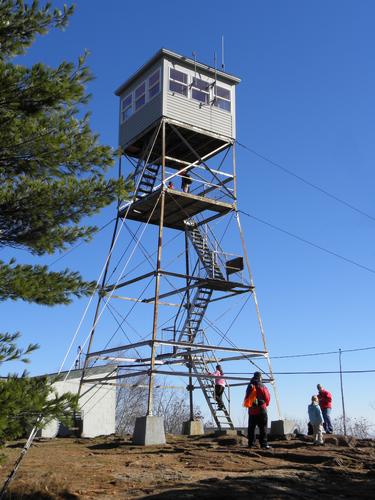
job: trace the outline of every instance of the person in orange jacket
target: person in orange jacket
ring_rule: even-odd
[[[321,409],[324,421],[323,425],[324,429],[327,434],[333,434],[333,428],[330,416],[332,408],[332,395],[330,392],[323,388],[321,384],[317,384],[318,393],[317,398],[318,396],[319,405]]]
[[[255,430],[258,425],[260,435],[259,440],[261,448],[265,449],[269,449],[270,447],[267,442],[267,425],[268,421],[267,408],[270,402],[270,394],[266,386],[262,382],[262,378],[261,373],[257,371],[254,374],[247,387],[245,399],[255,387],[256,393],[256,397],[254,402],[248,411],[249,415],[248,424],[248,448],[254,447],[256,442]]]

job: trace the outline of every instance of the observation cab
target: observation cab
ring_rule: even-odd
[[[115,91],[120,99],[120,116],[119,143],[123,153],[132,165],[132,174],[135,186],[131,201],[120,206],[120,214],[128,219],[159,225],[161,217],[160,193],[163,189],[165,196],[165,204],[163,212],[163,226],[185,231],[187,224],[204,224],[233,210],[236,198],[234,145],[236,136],[235,123],[235,88],[240,79],[227,73],[165,49],[161,49],[131,77]]]

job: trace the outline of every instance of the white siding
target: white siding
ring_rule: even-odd
[[[134,138],[144,130],[148,128],[152,123],[162,116],[163,74],[161,60],[159,62],[152,66],[135,81],[120,95],[119,124],[119,144],[123,146],[127,145]],[[160,93],[153,98],[137,111],[125,122],[121,124],[121,100],[135,90],[142,82],[147,81],[148,77],[155,72],[160,67]]]
[[[213,85],[214,80],[211,76],[201,71],[196,72],[180,64],[174,64],[169,61],[165,61],[164,66],[164,88],[163,93],[164,97],[163,110],[164,116],[177,120],[181,122],[201,128],[208,131],[222,135],[229,138],[235,138],[235,126],[234,122],[235,110],[235,86],[228,83],[217,77],[217,84],[231,92],[231,112],[223,110],[211,104],[201,106],[199,102],[190,97],[191,90],[189,87],[189,98],[177,93],[173,93],[169,91],[169,67],[188,74],[190,84],[195,76]]]
[[[135,113],[128,121],[120,125],[120,129],[119,144],[122,146],[129,144],[135,137],[149,127],[155,121],[162,116],[162,91],[161,93]]]
[[[232,115],[213,106],[207,105],[200,107],[198,102],[180,95],[168,93],[166,97],[166,109],[165,116],[203,129],[212,132],[222,135],[226,137],[233,138]]]

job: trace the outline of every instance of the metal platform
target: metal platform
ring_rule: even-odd
[[[165,188],[165,195],[164,222],[165,227],[181,230],[185,230],[185,225],[184,221],[198,214],[206,211],[221,215],[225,215],[234,209],[234,204],[222,201],[214,200],[206,197],[171,189]],[[159,226],[160,222],[160,213],[161,205],[160,201],[161,187],[160,188],[145,196],[130,205],[126,204],[120,208],[119,214],[122,218],[126,213],[126,219],[147,223]]]
[[[194,342],[157,339],[156,341],[147,340],[89,353],[88,358],[106,363],[114,361],[122,373],[110,374],[106,377],[106,381],[137,377],[141,375],[158,375],[180,377],[192,377],[201,382],[205,380],[213,382],[216,377],[209,371],[209,364],[244,359],[268,358],[268,351],[241,348],[225,345],[210,345]],[[145,347],[151,348],[170,347],[170,352],[159,353],[155,352],[154,363],[152,363],[152,356],[146,355],[142,357],[133,357],[134,349]],[[246,386],[251,378],[250,374],[236,375],[226,374],[225,379],[233,385]],[[273,382],[273,377],[266,375],[263,379],[265,383]],[[224,353],[219,357],[215,356],[217,352]],[[193,365],[193,373],[188,369]],[[229,356],[232,352],[236,356]],[[98,378],[98,382],[103,380]]]

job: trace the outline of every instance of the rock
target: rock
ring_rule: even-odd
[[[247,444],[247,439],[241,436],[224,436],[216,439],[217,443],[222,446],[234,446],[238,445],[242,446]]]
[[[337,437],[330,435],[325,435],[324,438],[324,443],[326,444],[330,444],[336,446],[338,445],[338,441]]]
[[[345,436],[339,435],[338,437],[337,435],[338,445],[340,446],[351,447],[355,447],[357,442],[355,438],[352,436]]]

